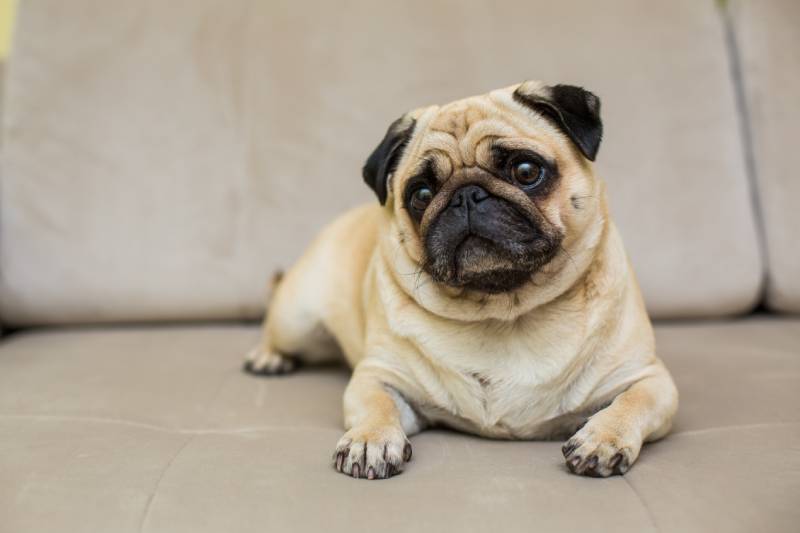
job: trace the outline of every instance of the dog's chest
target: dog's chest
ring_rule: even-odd
[[[551,421],[563,415],[584,401],[587,388],[579,385],[583,378],[579,365],[575,365],[586,345],[580,325],[562,326],[522,329],[477,327],[460,331],[444,329],[427,335],[419,345],[430,365],[427,370],[431,375],[425,380],[428,398],[423,402],[422,413],[433,421],[488,436],[511,438],[540,438],[552,430]]]
[[[523,379],[518,376],[499,376],[495,374],[488,376],[479,372],[467,372],[459,374],[440,375],[444,400],[430,404],[424,409],[424,413],[431,421],[487,436],[510,438],[533,438],[541,435],[542,426],[561,411],[559,393],[546,385]]]

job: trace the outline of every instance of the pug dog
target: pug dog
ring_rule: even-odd
[[[637,458],[643,443],[661,438],[669,431],[679,400],[671,375],[656,355],[652,328],[633,272],[619,234],[609,215],[604,186],[593,170],[603,131],[598,97],[583,88],[530,81],[482,95],[409,112],[394,122],[363,168],[363,178],[380,202],[351,210],[325,228],[301,258],[275,285],[259,344],[248,356],[244,367],[251,373],[271,375],[291,372],[302,362],[316,363],[343,355],[353,371],[343,399],[345,432],[333,452],[333,468],[354,478],[383,479],[401,472],[413,453],[408,437],[429,427],[440,426],[497,439],[548,439],[569,437],[562,449],[567,469],[574,474],[602,477],[625,473]]]

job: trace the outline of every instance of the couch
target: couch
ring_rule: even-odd
[[[504,1],[315,2],[223,0],[161,1],[26,0],[20,3],[12,53],[4,71],[0,160],[0,500],[0,531],[172,532],[239,531],[798,531],[800,523],[800,227],[797,135],[800,122],[800,4],[792,0]],[[331,468],[331,452],[342,431],[341,396],[349,374],[342,366],[312,367],[282,378],[257,378],[241,372],[242,355],[257,341],[266,283],[273,270],[291,264],[322,224],[349,207],[374,200],[360,178],[360,165],[391,121],[410,108],[483,92],[529,78],[583,85],[602,97],[606,135],[596,164],[655,322],[658,351],[680,388],[681,406],[671,435],[645,447],[636,465],[624,476],[593,480],[568,474],[557,442],[497,442],[441,429],[413,436],[414,457],[403,475],[378,483],[344,477]]]

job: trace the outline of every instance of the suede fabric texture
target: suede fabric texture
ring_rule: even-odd
[[[672,435],[646,447],[634,468],[626,475],[603,480],[570,475],[563,464],[559,442],[515,442],[490,440],[443,430],[430,431],[411,438],[415,454],[403,474],[386,481],[355,480],[336,473],[329,459],[342,430],[341,398],[348,374],[341,367],[306,368],[291,376],[258,379],[240,372],[240,354],[258,338],[256,326],[132,327],[35,331],[13,335],[0,343],[0,528],[4,531],[125,531],[202,533],[208,531],[362,531],[380,528],[387,531],[641,531],[792,531],[800,520],[800,450],[794,445],[800,437],[800,321],[756,318],[729,322],[661,325],[655,329],[661,356],[675,377],[682,403]]]
[[[612,211],[636,269],[651,313],[658,317],[718,316],[746,312],[756,303],[762,272],[746,179],[723,26],[713,2],[614,0],[607,2],[512,1],[497,5],[477,1],[397,4],[221,0],[157,2],[29,0],[21,4],[5,102],[0,220],[0,294],[2,321],[14,325],[129,321],[255,318],[262,312],[264,287],[273,270],[291,263],[323,224],[348,207],[375,199],[361,181],[360,167],[391,121],[411,108],[479,93],[530,78],[583,85],[602,97],[606,136],[598,157],[598,174],[607,181]]]
[[[735,33],[741,56],[742,74],[750,123],[757,183],[765,232],[765,244],[768,265],[766,303],[773,311],[800,312],[800,210],[796,204],[800,195],[800,153],[795,146],[800,125],[800,106],[798,99],[800,88],[800,3],[792,0],[766,0],[757,2],[737,1],[732,3],[731,9]]]

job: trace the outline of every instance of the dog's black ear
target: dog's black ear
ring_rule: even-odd
[[[600,118],[600,99],[594,94],[579,87],[568,85],[557,85],[550,87],[531,88],[527,83],[523,83],[515,90],[513,97],[516,101],[532,109],[550,119],[569,136],[585,157],[594,162],[598,151],[602,136],[602,122]]]
[[[394,172],[406,146],[413,135],[416,120],[405,114],[390,125],[385,136],[368,158],[362,171],[364,181],[376,194],[381,204],[385,204],[388,194],[388,182],[390,175]]]

